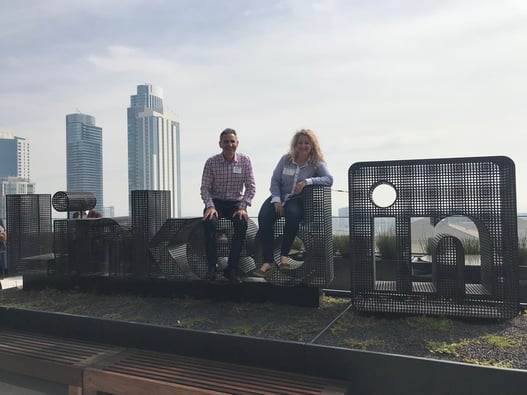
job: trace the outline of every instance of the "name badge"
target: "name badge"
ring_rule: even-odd
[[[241,174],[242,172],[242,168],[238,166],[234,166],[233,169],[233,173],[237,174]]]
[[[284,168],[283,170],[283,174],[289,176],[294,176],[296,171],[295,169],[289,168]]]

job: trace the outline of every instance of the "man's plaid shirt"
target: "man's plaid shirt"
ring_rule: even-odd
[[[233,201],[239,201],[239,209],[245,209],[250,206],[255,193],[255,181],[252,166],[250,159],[247,155],[236,153],[233,162],[227,162],[222,153],[209,157],[205,164],[202,177],[201,190],[201,197],[205,204],[206,208],[214,206],[213,199],[217,199]]]

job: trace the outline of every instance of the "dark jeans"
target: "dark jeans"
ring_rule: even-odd
[[[273,240],[274,242],[273,226],[279,217],[276,213],[274,203],[271,203],[271,196],[263,203],[259,212],[258,219],[259,230],[258,233],[262,246],[263,258],[263,262],[270,263],[274,262],[274,255]],[[287,201],[284,207],[284,212],[285,222],[284,231],[281,248],[281,256],[287,256],[298,232],[299,225],[303,217],[303,200],[300,196]]]
[[[237,201],[229,201],[214,199],[214,204],[218,214],[218,218],[208,219],[203,221],[204,226],[206,255],[209,268],[215,268],[217,261],[216,238],[216,231],[219,218],[223,217],[231,220],[234,228],[234,233],[232,238],[228,260],[228,269],[231,270],[237,269],[243,243],[245,239],[248,224],[246,220],[237,216],[233,219],[233,214],[239,209]]]

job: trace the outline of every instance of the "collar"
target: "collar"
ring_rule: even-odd
[[[232,160],[232,161],[227,160],[223,154],[224,153],[220,153],[220,155],[225,163],[237,163],[238,161],[238,153],[235,152],[234,156]]]

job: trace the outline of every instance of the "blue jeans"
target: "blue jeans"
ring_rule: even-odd
[[[271,196],[262,205],[259,212],[258,219],[259,229],[258,233],[262,246],[263,262],[268,263],[274,262],[274,250],[273,243],[274,241],[273,226],[279,218],[275,210],[274,203],[271,203]],[[288,256],[290,250],[299,229],[299,225],[303,218],[303,200],[300,196],[286,201],[284,208],[284,215],[285,219],[284,232],[281,247],[281,256]]]
[[[237,201],[229,201],[214,199],[214,204],[218,214],[218,218],[225,218],[229,219],[233,222],[234,232],[231,243],[228,261],[228,270],[232,270],[237,269],[243,243],[245,239],[246,233],[248,226],[248,221],[237,216],[233,219],[233,214],[239,209]],[[216,231],[218,222],[217,218],[203,220],[205,236],[205,246],[208,265],[209,268],[215,268],[217,261],[216,238]]]

